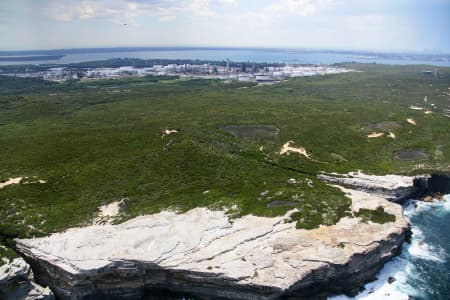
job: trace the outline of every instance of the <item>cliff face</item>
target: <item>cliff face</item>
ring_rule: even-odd
[[[361,208],[374,209],[381,205],[386,212],[396,216],[395,222],[380,224],[370,222],[365,223],[359,218],[343,218],[337,224],[312,230],[297,230],[294,223],[284,223],[287,216],[272,218],[248,216],[230,221],[223,212],[197,208],[183,214],[164,212],[155,215],[139,217],[118,225],[98,225],[73,229],[44,238],[17,240],[17,249],[31,265],[39,282],[49,286],[60,299],[142,299],[168,292],[172,294],[193,296],[198,299],[323,299],[330,293],[340,293],[355,294],[365,282],[372,280],[385,261],[397,254],[408,230],[408,221],[402,216],[402,207],[370,193],[342,188],[352,200],[352,210],[357,211]],[[167,293],[163,298],[168,299]]]
[[[33,268],[39,270],[39,277],[41,281],[52,285],[56,295],[62,299],[147,299],[150,294],[156,299],[178,299],[175,295],[193,297],[197,299],[325,299],[328,293],[346,293],[350,295],[355,295],[363,284],[375,279],[375,275],[386,261],[390,259],[400,248],[404,235],[393,234],[386,241],[374,242],[373,249],[366,252],[356,254],[346,263],[334,264],[329,261],[316,261],[316,268],[312,268],[303,278],[286,290],[268,285],[257,285],[249,283],[243,284],[233,278],[227,278],[215,273],[203,272],[194,272],[186,270],[165,269],[153,264],[140,261],[117,261],[112,263],[107,267],[91,272],[75,274],[56,268],[47,262],[34,258]],[[273,265],[267,268],[278,268]]]
[[[411,196],[416,194],[418,190],[414,183],[415,179],[414,177],[394,175],[377,176],[364,174],[359,172],[353,172],[346,174],[321,174],[317,177],[325,181],[337,184],[344,186],[348,186],[354,189],[361,190],[369,193],[378,195],[391,201],[400,202],[410,199]],[[420,180],[427,182],[429,177],[423,175]]]
[[[414,186],[418,192],[418,196],[429,196],[427,195],[433,196],[439,194],[450,194],[450,174],[434,174],[428,177],[419,177],[414,179]]]
[[[0,267],[0,299],[11,300],[50,300],[54,299],[54,295],[49,288],[45,288],[33,282],[33,274],[28,264],[21,258],[17,258],[10,262]]]
[[[346,174],[338,174],[334,173],[330,174],[323,173],[317,177],[327,182],[349,187],[353,189],[359,190],[378,195],[391,201],[402,204],[410,199],[420,199],[429,196],[438,196],[450,193],[450,174],[443,174],[421,175],[414,177],[394,175],[377,176],[364,174],[359,172],[354,172]]]

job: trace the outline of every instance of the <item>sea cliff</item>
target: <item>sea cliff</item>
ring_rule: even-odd
[[[0,267],[0,299],[9,300],[54,300],[54,295],[49,288],[44,288],[33,281],[34,277],[29,265],[21,258],[17,258],[1,266]]]
[[[310,230],[296,229],[294,223],[287,222],[292,211],[284,216],[272,218],[246,216],[236,219],[229,219],[224,212],[197,208],[182,214],[167,211],[152,215],[139,217],[117,225],[96,225],[80,228],[75,228],[43,238],[16,240],[16,248],[30,264],[39,283],[50,287],[59,299],[139,299],[159,293],[188,296],[199,299],[324,299],[330,294],[337,293],[356,294],[365,282],[373,280],[384,263],[399,252],[403,241],[407,238],[409,225],[399,204],[386,200],[415,190],[412,177],[394,177],[372,176],[355,173],[349,176],[350,181],[336,182],[346,186],[341,188],[352,200],[351,210],[355,213],[362,209],[373,210],[382,207],[385,213],[395,216],[395,221],[380,223],[365,220],[354,215],[342,218],[337,224]]]

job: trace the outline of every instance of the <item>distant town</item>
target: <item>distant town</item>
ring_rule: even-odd
[[[126,66],[110,67],[102,67],[84,68],[68,66],[57,66],[42,70],[30,69],[24,68],[21,72],[7,73],[3,73],[3,75],[39,78],[46,80],[53,81],[87,80],[94,79],[109,79],[131,77],[158,76],[178,76],[181,78],[192,78],[215,79],[240,81],[255,82],[259,84],[268,84],[295,77],[301,77],[342,73],[352,71],[343,67],[321,65],[317,66],[301,66],[297,65],[267,66],[263,67],[259,66],[231,65],[229,60],[222,64],[210,64],[206,63],[202,64],[159,64],[147,67]]]

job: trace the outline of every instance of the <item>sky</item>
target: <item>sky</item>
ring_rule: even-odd
[[[450,53],[450,0],[0,0],[0,50],[35,50],[72,48],[158,46],[297,48],[319,49],[433,52]]]

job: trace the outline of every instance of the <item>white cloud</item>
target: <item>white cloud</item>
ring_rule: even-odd
[[[302,16],[306,16],[311,14],[315,12],[316,8],[312,1],[308,0],[279,0],[277,3],[271,4],[265,8],[265,12],[275,14],[282,13],[286,12],[296,14]]]
[[[118,9],[111,7],[106,6],[104,1],[99,1],[85,0],[76,2],[72,1],[64,0],[66,1],[50,2],[43,8],[47,15],[52,18],[58,21],[69,22],[78,19],[84,20],[89,19],[100,17],[104,17],[121,13]]]
[[[317,12],[318,10],[326,8],[334,4],[335,0],[279,0],[274,3],[266,6],[264,9],[264,13],[279,14],[288,13],[293,14],[304,17],[311,15]]]
[[[89,19],[95,17],[96,13],[96,9],[92,3],[86,2],[82,2],[79,11],[79,18],[82,19]]]
[[[187,1],[189,2],[188,7],[195,16],[212,16],[215,14],[211,9],[209,0],[193,0],[191,1]]]
[[[223,4],[236,4],[237,2],[237,0],[216,0],[220,3]]]
[[[97,18],[111,18],[112,22],[120,23],[120,22],[133,24],[138,16],[145,16],[156,17],[163,21],[173,20],[182,13],[186,13],[198,17],[205,17],[212,16],[216,14],[211,7],[211,0],[155,0],[151,1],[133,0],[84,0],[80,1],[74,0],[63,0],[59,1],[49,1],[43,8],[47,16],[55,20],[63,22],[68,22],[76,20],[85,20]],[[236,2],[236,0],[213,0],[225,4],[231,4]]]

